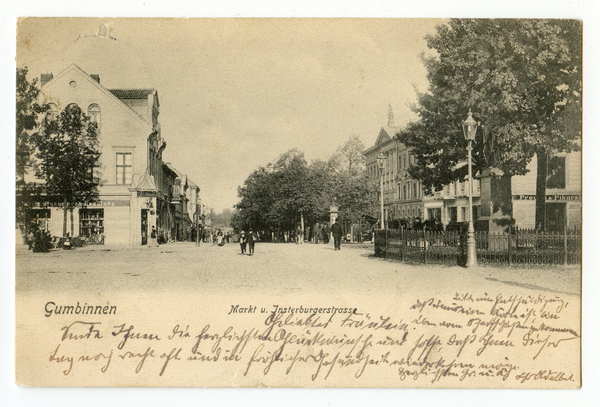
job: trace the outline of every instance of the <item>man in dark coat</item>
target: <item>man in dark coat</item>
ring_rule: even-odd
[[[248,244],[249,254],[251,257],[254,253],[254,251],[255,243],[258,239],[257,235],[254,233],[252,229],[250,229],[247,238]]]
[[[331,228],[331,229],[334,239],[334,250],[341,250],[341,245],[342,229],[341,225],[337,222],[337,218]]]
[[[325,244],[329,244],[330,236],[330,230],[328,225],[326,223],[323,227],[323,239]]]

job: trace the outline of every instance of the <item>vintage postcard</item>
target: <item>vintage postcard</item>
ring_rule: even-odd
[[[23,387],[244,387],[576,389],[581,388],[582,174],[582,21],[570,19],[289,19],[35,18],[20,18],[17,26],[15,294],[16,302],[15,381]]]

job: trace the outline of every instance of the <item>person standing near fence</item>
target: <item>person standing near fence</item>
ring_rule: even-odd
[[[331,229],[334,239],[334,250],[341,250],[341,244],[342,230],[341,225],[337,222],[337,218],[331,228]]]

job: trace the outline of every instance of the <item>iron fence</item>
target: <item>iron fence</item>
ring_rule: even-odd
[[[538,264],[543,265],[564,265],[581,263],[581,230],[565,230],[561,233],[557,232],[539,232],[534,230],[519,229],[506,233],[475,232],[477,263],[487,264],[530,265]],[[376,255],[381,257],[397,259],[408,262],[453,264],[464,265],[466,258],[466,232],[453,231],[429,232],[425,229],[417,231],[401,229],[393,230],[376,230],[374,242]]]

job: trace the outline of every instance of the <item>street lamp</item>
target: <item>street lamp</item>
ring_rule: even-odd
[[[468,143],[467,152],[468,150],[468,174],[469,192],[468,197],[469,206],[468,210],[469,216],[468,227],[467,250],[467,256],[466,267],[477,266],[476,247],[476,243],[474,235],[472,200],[472,194],[473,190],[472,181],[472,142],[474,141],[477,130],[478,124],[473,118],[471,110],[469,108],[468,117],[462,124],[464,136]]]
[[[384,230],[384,212],[383,179],[383,173],[384,163],[386,159],[386,155],[382,152],[381,151],[377,158],[377,162],[380,173],[380,177],[381,199],[381,220],[380,229]]]

